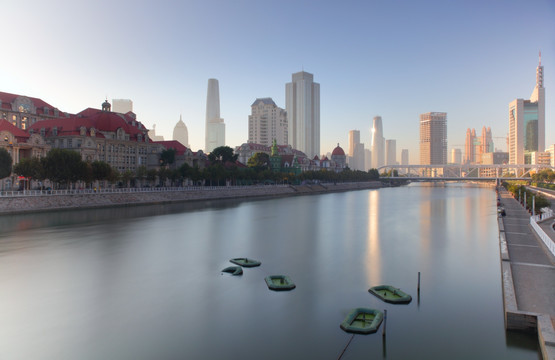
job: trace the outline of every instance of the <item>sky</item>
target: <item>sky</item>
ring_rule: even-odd
[[[249,108],[256,98],[271,97],[279,107],[285,108],[285,84],[291,81],[291,74],[302,70],[312,73],[320,88],[321,154],[330,153],[338,143],[347,151],[349,130],[361,130],[361,141],[369,149],[372,118],[382,116],[384,138],[396,139],[398,159],[402,149],[409,149],[410,163],[419,163],[419,114],[430,112],[447,112],[448,148],[463,148],[467,128],[491,127],[496,148],[506,151],[506,138],[508,131],[508,103],[517,98],[528,99],[534,88],[538,54],[541,49],[546,93],[546,146],[555,143],[555,0],[514,1],[510,0],[394,0],[336,1],[196,0],[192,1],[142,0],[18,0],[2,4],[3,19],[2,54],[0,58],[0,91],[39,98],[65,112],[76,113],[88,107],[100,108],[105,99],[131,99],[137,119],[168,141],[181,115],[188,129],[191,149],[204,149],[207,83],[209,78],[219,79],[221,116],[226,123],[226,145],[234,147],[247,141]]]

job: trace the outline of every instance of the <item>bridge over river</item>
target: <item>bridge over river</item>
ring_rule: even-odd
[[[413,181],[477,181],[512,180],[530,180],[531,174],[544,169],[550,169],[555,171],[555,167],[547,165],[534,165],[530,164],[520,165],[505,165],[507,164],[491,165],[459,164],[457,165],[390,165],[382,166],[377,169],[380,173],[398,171],[396,177]]]

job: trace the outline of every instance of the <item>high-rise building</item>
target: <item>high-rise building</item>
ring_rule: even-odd
[[[364,149],[365,155],[365,171],[367,171],[371,169],[372,167],[372,153],[370,149]]]
[[[382,119],[380,116],[375,116],[373,119],[373,125],[371,131],[371,135],[372,143],[371,141],[372,160],[372,164],[373,168],[377,168],[384,165],[385,159],[385,140],[383,136]]]
[[[409,153],[408,149],[402,149],[401,152],[401,165],[408,165],[409,163]]]
[[[431,112],[420,115],[420,165],[439,165],[446,164],[447,160],[447,113],[443,112]]]
[[[288,120],[288,143],[295,149],[302,151],[310,158],[320,154],[320,84],[313,82],[313,74],[302,71],[297,73],[292,74],[292,82],[286,84],[286,108]]]
[[[248,143],[254,143],[272,147],[272,143],[275,138],[277,145],[287,145],[288,137],[287,115],[285,110],[277,106],[271,98],[257,98],[251,106],[251,114],[248,118]]]
[[[182,116],[180,114],[180,118],[179,120],[175,126],[173,132],[173,140],[179,141],[180,143],[190,149],[190,145],[188,143],[188,130],[185,124],[182,120]]]
[[[451,151],[451,156],[450,163],[453,164],[461,164],[461,160],[462,154],[460,149],[454,148]]]
[[[396,141],[397,140],[389,139],[385,141],[386,157],[385,161],[385,165],[395,165],[397,164],[396,157]]]
[[[349,154],[348,152],[349,160],[349,165],[350,169],[355,170],[364,170],[365,166],[365,161],[364,144],[360,143],[360,130],[350,130],[349,133]]]
[[[129,112],[133,112],[133,102],[129,99],[112,99],[112,111],[115,112],[119,113],[126,114]]]
[[[219,84],[218,79],[209,79],[208,82],[207,98],[206,113],[205,148],[205,152],[208,153],[220,146],[225,146],[225,125],[224,121],[220,116]]]
[[[486,153],[494,152],[494,144],[492,138],[491,128],[489,127],[487,128],[484,126],[480,137],[477,137],[475,129],[468,128],[466,133],[465,146],[465,154],[463,160],[465,164],[482,164],[482,155]]]
[[[509,164],[531,164],[531,152],[545,151],[545,89],[543,86],[543,67],[541,64],[541,53],[540,51],[539,64],[536,70],[536,85],[531,95],[529,100],[519,99],[513,100],[509,105]]]

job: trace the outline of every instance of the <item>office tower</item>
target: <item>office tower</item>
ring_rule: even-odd
[[[205,152],[209,153],[214,149],[221,146],[225,146],[225,125],[224,121],[220,116],[219,84],[217,79],[209,79],[208,82],[207,98],[206,111]]]
[[[360,130],[350,130],[349,133],[349,154],[348,152],[349,160],[349,165],[350,169],[355,170],[364,170],[365,166],[365,162],[364,160],[365,156],[364,151],[364,144],[360,143]]]
[[[384,149],[385,147],[385,140],[383,136],[382,119],[379,115],[373,118],[373,125],[371,131],[371,135],[372,143],[371,141],[372,160],[372,164],[373,168],[377,168],[384,165],[385,159]]]
[[[271,98],[257,98],[251,106],[251,114],[248,118],[248,143],[255,143],[271,147],[274,138],[278,145],[287,145],[288,137],[287,115],[285,110],[277,106]]]
[[[461,164],[461,150],[459,149],[453,148],[451,151],[451,156],[450,163],[455,164]]]
[[[365,171],[367,171],[371,169],[372,167],[372,153],[370,149],[364,149],[365,155]]]
[[[482,130],[481,141],[480,140],[481,152],[482,154],[489,153],[494,151],[494,145],[492,136],[491,129],[490,127],[486,128],[485,125]]]
[[[153,124],[152,129],[148,131],[148,137],[149,137],[151,141],[164,141],[164,137],[161,135],[157,135],[156,132],[156,124]]]
[[[173,132],[173,140],[179,141],[181,144],[189,148],[191,147],[188,143],[188,130],[185,124],[182,120],[182,116],[180,114],[180,118],[179,120],[175,126]]]
[[[409,163],[409,153],[408,149],[402,149],[401,154],[401,165],[408,165]]]
[[[131,100],[129,99],[112,99],[112,111],[115,112],[125,114],[129,112],[133,112],[133,104]]]
[[[531,164],[531,152],[545,151],[545,89],[543,86],[543,67],[541,64],[541,53],[540,51],[539,64],[536,70],[536,85],[531,95],[529,100],[519,99],[513,100],[509,105],[509,164]]]
[[[466,164],[470,164],[475,163],[475,141],[476,137],[475,130],[473,129],[468,128],[466,133],[465,144],[465,148],[464,163]]]
[[[385,161],[385,165],[395,165],[397,164],[396,157],[396,140],[390,139],[385,141],[386,157]]]
[[[313,74],[302,71],[297,73],[292,74],[292,82],[286,84],[286,108],[288,120],[288,143],[295,149],[302,151],[310,158],[319,155],[320,151],[320,84],[313,82]]]
[[[431,112],[420,115],[420,165],[439,165],[446,164],[447,160],[447,113],[443,112]]]

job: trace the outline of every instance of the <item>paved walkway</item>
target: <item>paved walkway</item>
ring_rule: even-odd
[[[505,189],[500,192],[502,205],[506,211],[506,215],[503,220],[510,259],[518,310],[548,314],[555,320],[555,258],[535,235],[529,224],[530,214]],[[541,224],[547,228],[549,220]]]
[[[504,236],[508,251],[508,259],[504,257],[502,268],[509,264],[512,275],[507,276],[507,271],[503,270],[504,291],[506,318],[508,322],[507,303],[513,303],[509,306],[521,314],[516,316],[525,322],[532,317],[536,319],[541,350],[543,359],[555,360],[555,258],[530,226],[530,215],[505,188],[500,188],[499,195],[501,199],[501,204],[505,209],[506,215],[503,219]],[[547,234],[555,240],[555,231],[551,228],[552,218],[538,223]],[[512,278],[512,286],[508,285],[505,281]]]

